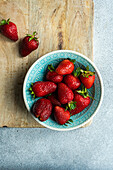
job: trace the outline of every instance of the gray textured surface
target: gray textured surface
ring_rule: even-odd
[[[38,170],[78,170],[113,170],[113,107],[113,100],[112,102],[113,94],[113,32],[113,1],[109,0],[101,0],[99,1],[95,1],[95,7],[94,30],[94,61],[101,73],[103,78],[105,91],[103,103],[99,111],[93,121],[93,124],[89,127],[68,132],[57,132],[47,129],[16,129],[6,128],[0,129],[0,170],[2,169],[21,170],[19,169]]]

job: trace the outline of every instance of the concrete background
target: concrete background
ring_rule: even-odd
[[[94,26],[94,61],[100,71],[103,78],[105,91],[103,103],[99,111],[93,121],[92,125],[89,127],[68,132],[60,132],[54,131],[47,129],[25,129],[3,128],[0,129],[0,170],[10,169],[13,170],[18,170],[22,169],[27,170],[73,170],[113,170],[113,100],[113,38],[113,1],[109,0],[94,0],[95,7]]]

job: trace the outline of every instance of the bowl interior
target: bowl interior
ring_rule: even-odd
[[[47,71],[47,67],[50,63],[51,64],[56,67],[60,61],[61,61],[66,58],[75,59],[76,59],[75,65],[75,69],[80,66],[82,68],[86,67],[88,65],[90,70],[96,73],[95,76],[95,82],[93,86],[89,89],[88,88],[89,95],[95,98],[97,100],[91,100],[90,105],[84,110],[78,114],[71,116],[71,118],[73,121],[73,123],[69,124],[67,125],[69,126],[61,125],[54,121],[53,115],[47,120],[44,122],[42,122],[37,118],[33,115],[34,119],[43,125],[52,129],[59,130],[69,130],[74,129],[78,127],[89,120],[94,114],[98,107],[100,101],[101,95],[101,84],[99,75],[97,69],[95,69],[93,65],[85,58],[81,55],[77,53],[73,52],[63,51],[57,51],[55,52],[53,54],[53,52],[46,55],[37,60],[31,67],[28,72],[25,79],[24,84],[23,92],[24,94],[24,100],[27,108],[31,113],[32,114],[31,109],[35,101],[39,99],[40,98],[33,99],[33,98],[30,93],[29,89],[31,85],[31,83],[33,83],[37,81],[41,81],[45,79],[45,76],[48,70]]]

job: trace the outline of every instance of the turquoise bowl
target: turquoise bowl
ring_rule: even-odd
[[[76,129],[84,125],[94,117],[100,106],[102,102],[103,96],[103,84],[101,76],[97,68],[93,62],[85,56],[77,52],[69,50],[57,50],[59,51],[54,51],[45,55],[40,58],[31,66],[26,75],[23,86],[23,93],[24,101],[28,111],[30,112],[35,120],[42,125],[53,130],[65,131],[70,130]],[[45,79],[44,78],[47,72],[47,67],[50,63],[51,64],[54,66],[55,66],[61,61],[66,58],[75,59],[76,59],[75,68],[75,69],[80,66],[82,68],[86,67],[88,65],[90,70],[96,73],[95,76],[96,77],[95,80],[94,84],[89,90],[88,88],[89,95],[95,98],[95,100],[91,100],[90,105],[85,109],[81,112],[73,116],[71,116],[71,118],[73,121],[73,123],[69,124],[68,125],[68,126],[63,125],[59,125],[57,122],[56,123],[52,117],[51,117],[47,120],[43,122],[42,122],[32,114],[31,109],[33,105],[39,98],[33,99],[33,98],[30,93],[29,89],[31,85],[31,83],[33,83],[37,81],[41,81]]]

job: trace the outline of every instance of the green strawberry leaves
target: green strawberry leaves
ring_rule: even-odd
[[[31,87],[29,89],[30,92],[34,99],[35,99],[36,95],[35,97],[35,93],[34,93],[32,88],[33,84],[34,83],[31,83]]]
[[[79,76],[81,72],[81,68],[79,66],[74,72],[73,70],[73,74],[75,77],[79,77]]]
[[[65,111],[68,110],[70,111],[75,109],[76,107],[76,101],[72,101],[67,104],[69,105],[66,105]]]
[[[33,35],[29,34],[26,34],[29,38],[30,36],[29,41],[29,42],[34,39],[35,41],[39,42],[38,38],[36,37],[37,33],[35,30],[33,33]]]
[[[4,19],[2,19],[0,25],[2,25],[9,24],[10,20],[10,18],[6,20]]]
[[[89,96],[87,88],[85,88],[82,84],[82,90],[77,90],[78,93],[85,98],[89,97],[93,99],[94,101],[95,99],[91,96]]]
[[[77,60],[73,59],[67,58],[68,60],[74,64],[76,61]]]
[[[69,126],[67,125],[73,123],[73,122],[72,118],[71,120],[70,118],[64,125],[65,126]]]
[[[74,59],[70,59],[70,63],[71,61],[73,64],[77,61]]]
[[[85,77],[89,78],[87,77],[92,76],[96,73],[94,72],[89,71],[89,65],[88,67],[87,65],[86,70],[84,70],[79,67],[74,71],[73,70],[73,74],[75,77],[79,77],[81,74],[84,78]]]
[[[68,106],[70,111],[75,109],[76,107],[76,102],[74,101],[70,101],[72,102],[68,103]]]
[[[87,65],[86,70],[82,70],[81,68],[81,75],[84,77],[89,78],[87,77],[92,76],[96,73],[94,72],[89,71],[89,65],[88,67]]]
[[[85,98],[89,96],[88,93],[87,89],[83,86],[82,85],[82,90],[77,90],[78,93]]]
[[[55,69],[51,63],[49,66],[48,64],[48,70],[51,72],[55,71]]]
[[[28,39],[30,40],[28,41],[30,41],[35,38],[33,37],[32,37]]]

